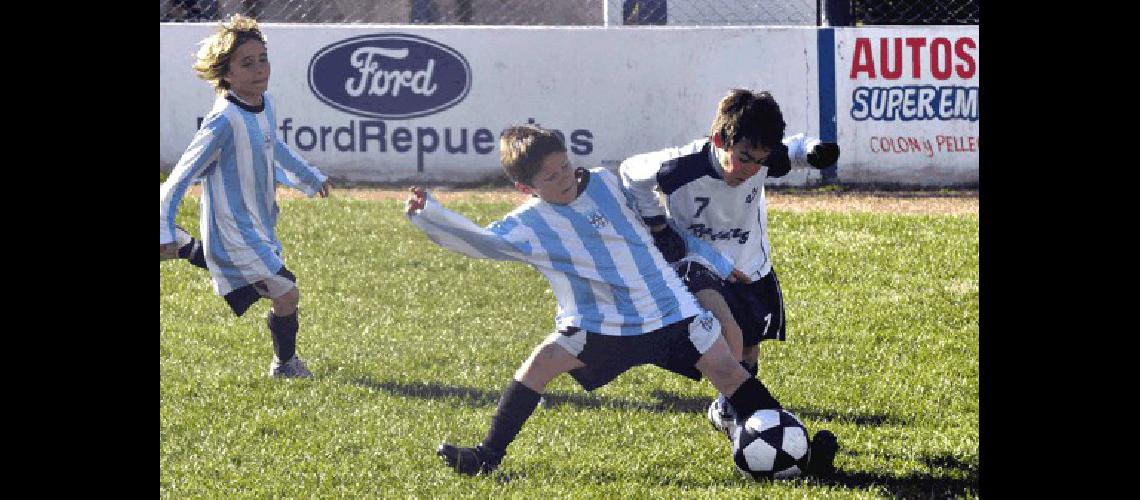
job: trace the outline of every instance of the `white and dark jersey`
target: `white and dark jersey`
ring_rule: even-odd
[[[219,96],[188,147],[160,189],[160,245],[174,241],[174,222],[179,204],[189,186],[197,182],[203,183],[200,223],[204,253],[216,293],[223,296],[234,290],[275,275],[284,264],[280,256],[282,248],[275,231],[278,209],[275,194],[277,181],[299,189],[311,197],[316,194],[327,177],[300,157],[295,151],[275,136],[276,118],[272,96],[266,92],[262,106],[255,107],[242,103],[230,94]]]
[[[666,223],[666,215],[683,232],[711,242],[723,254],[735,263],[735,267],[754,281],[768,274],[772,265],[768,233],[764,181],[768,176],[779,177],[788,172],[770,172],[766,165],[755,175],[736,187],[730,187],[725,181],[710,140],[706,138],[694,141],[686,145],[633,156],[622,162],[619,168],[623,184],[634,195],[639,213],[649,225]],[[784,140],[792,167],[807,167],[806,154],[820,140],[797,134]],[[663,194],[666,200],[664,208],[658,198],[657,189]]]
[[[580,181],[578,198],[566,205],[550,204],[536,197],[527,201],[499,220],[482,229],[463,216],[446,209],[428,195],[424,209],[410,216],[410,220],[439,245],[471,257],[523,261],[542,273],[550,283],[557,301],[556,328],[576,327],[590,332],[621,336],[641,335],[698,314],[702,309],[654,245],[648,230],[633,207],[632,199],[614,174],[602,168],[578,170]],[[723,277],[732,271],[732,263],[704,244],[705,257]]]

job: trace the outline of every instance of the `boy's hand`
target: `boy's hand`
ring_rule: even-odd
[[[753,281],[745,274],[737,269],[733,269],[728,279],[729,282],[738,282],[744,284],[749,284]]]
[[[836,163],[840,155],[840,149],[837,143],[818,143],[807,155],[807,160],[812,167],[819,169],[826,168]]]
[[[426,201],[426,189],[415,186],[409,189],[412,194],[407,198],[405,209],[406,215],[410,216],[424,208]]]
[[[329,196],[332,186],[331,179],[327,179],[323,183],[320,189],[317,193],[318,197],[325,198]]]
[[[178,247],[176,242],[170,242],[172,243],[160,244],[160,259],[173,259],[178,257]]]

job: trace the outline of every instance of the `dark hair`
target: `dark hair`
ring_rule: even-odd
[[[541,164],[547,155],[558,152],[566,152],[567,148],[560,136],[553,131],[531,124],[526,124],[508,127],[500,133],[500,156],[502,166],[507,176],[513,181],[532,186],[532,180],[541,168]]]
[[[710,129],[709,136],[720,136],[725,146],[730,147],[741,141],[749,141],[754,146],[763,146],[770,149],[779,146],[782,142],[786,125],[783,119],[779,106],[768,91],[753,92],[746,89],[732,89],[719,103],[716,117]]]

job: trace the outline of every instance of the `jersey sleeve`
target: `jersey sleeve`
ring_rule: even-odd
[[[695,236],[689,231],[683,231],[679,229],[674,221],[670,220],[669,223],[677,233],[681,234],[686,244],[687,254],[681,260],[691,260],[700,263],[706,267],[713,270],[723,279],[728,277],[734,269],[734,264],[731,259],[720,252],[714,246]]]
[[[635,205],[635,209],[644,222],[651,227],[666,223],[665,211],[657,197],[655,190],[658,186],[657,174],[660,169],[660,164],[655,163],[650,155],[640,155],[625,160],[620,164],[619,169],[622,185],[632,196]]]
[[[435,243],[450,250],[475,258],[489,259],[509,261],[513,260],[524,261],[525,254],[517,249],[505,234],[480,227],[465,217],[443,207],[428,193],[424,208],[409,216],[410,221],[421,230]]]
[[[298,153],[279,138],[274,139],[275,178],[284,185],[300,189],[309,197],[314,197],[328,177],[304,160]]]
[[[216,163],[223,143],[228,140],[232,140],[232,131],[228,122],[220,116],[206,122],[195,134],[190,144],[184,152],[166,180],[160,185],[160,244],[175,242],[174,223],[179,205],[187,189],[209,171],[210,167]]]
[[[275,162],[274,170],[275,180],[278,183],[297,190],[304,191],[304,188],[299,179],[294,175],[284,170],[280,165]]]
[[[807,168],[811,166],[807,161],[807,155],[815,146],[821,142],[818,138],[808,136],[803,133],[784,138],[782,142],[788,150],[788,155],[792,168]]]

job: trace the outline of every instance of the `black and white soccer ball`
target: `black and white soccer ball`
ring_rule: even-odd
[[[741,426],[737,428],[733,437],[733,459],[739,471],[745,475],[756,480],[769,479],[785,479],[798,477],[806,470],[810,454],[810,443],[806,428],[796,416],[784,409],[763,409],[755,412]]]

